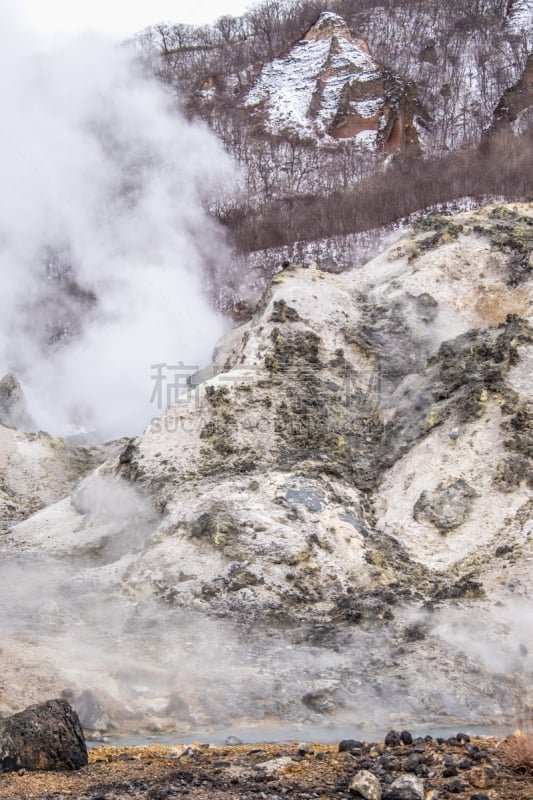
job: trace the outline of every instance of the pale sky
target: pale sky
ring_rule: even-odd
[[[34,33],[45,39],[61,39],[70,34],[76,34],[88,31],[101,33],[117,38],[124,38],[156,22],[164,21],[200,24],[212,22],[219,17],[228,14],[238,16],[255,4],[255,0],[170,0],[0,0],[0,4],[12,5],[21,21],[31,28]]]

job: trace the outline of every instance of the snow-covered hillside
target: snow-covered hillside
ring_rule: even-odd
[[[437,158],[465,148],[476,148],[494,126],[495,114],[509,89],[528,78],[524,71],[533,48],[533,9],[531,0],[516,0],[510,4],[496,0],[468,4],[447,0],[440,3],[376,2],[333,4],[316,20],[316,5],[280,10],[277,21],[251,13],[234,20],[231,44],[218,30],[190,32],[186,47],[181,45],[181,32],[176,28],[176,46],[167,53],[174,29],[165,30],[165,42],[158,45],[163,54],[164,76],[185,94],[191,112],[204,118],[242,166],[246,201],[252,204],[295,195],[340,191],[382,168],[390,153],[406,150]],[[522,97],[518,118],[511,123],[517,134],[529,130],[532,124],[531,102]],[[151,31],[151,47],[157,47],[158,31]],[[467,194],[472,190],[463,186],[460,193]]]
[[[508,27],[510,31],[519,36],[526,36],[530,50],[533,50],[533,0],[511,0],[509,5],[508,20]]]
[[[343,17],[326,11],[287,54],[265,64],[257,81],[245,98],[245,108],[259,110],[266,129],[274,134],[288,134],[304,138],[355,139],[358,145],[374,148],[381,144],[394,151],[419,142],[413,122],[414,107],[407,111],[407,88],[400,79],[389,74],[371,54],[365,40],[353,36]],[[396,126],[395,137],[391,133]]]
[[[304,136],[316,130],[323,135],[330,132],[344,92],[356,82],[361,85],[361,95],[367,94],[367,99],[350,102],[351,110],[369,123],[367,129],[355,134],[361,139],[368,141],[367,133],[379,112],[382,99],[376,95],[375,86],[380,77],[380,66],[371,56],[365,43],[354,39],[342,18],[331,13],[324,13],[314,27],[292,48],[288,54],[265,65],[256,84],[247,95],[246,106],[250,108],[265,103],[268,116],[266,127],[273,132],[288,130]]]

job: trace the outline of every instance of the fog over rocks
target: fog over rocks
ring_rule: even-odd
[[[517,284],[517,266],[531,234],[531,203],[491,205],[451,217],[428,216],[364,267],[337,275],[320,271],[320,265],[288,265],[272,279],[250,322],[230,332],[218,346],[211,377],[194,388],[78,486],[71,495],[15,526],[4,539],[0,606],[18,608],[11,621],[2,614],[4,653],[10,689],[0,700],[15,710],[25,682],[37,696],[65,688],[75,701],[88,689],[96,693],[112,723],[124,730],[190,731],[252,725],[353,726],[368,730],[386,728],[392,720],[418,725],[505,724],[528,704],[533,644],[529,627],[531,536],[531,277],[526,272]],[[40,576],[37,606],[18,577],[32,566]],[[34,678],[47,675],[46,689]]]

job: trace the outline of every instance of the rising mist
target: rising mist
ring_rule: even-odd
[[[83,37],[56,51],[43,54],[12,19],[2,19],[3,41],[0,56],[0,90],[3,98],[0,167],[3,177],[0,192],[0,263],[3,285],[0,301],[0,375],[11,370],[21,379],[36,426],[61,435],[80,426],[101,438],[136,433],[159,411],[150,401],[152,363],[205,365],[225,325],[206,300],[207,268],[216,261],[218,269],[229,258],[224,239],[206,211],[207,204],[224,191],[233,176],[233,166],[208,128],[186,121],[174,97],[143,75],[130,50],[92,37]]]

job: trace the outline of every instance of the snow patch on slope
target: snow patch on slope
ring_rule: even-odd
[[[508,27],[510,31],[518,35],[524,34],[527,36],[529,47],[533,47],[533,0],[514,0],[511,5],[508,20]]]
[[[324,39],[305,38],[296,44],[287,56],[278,58],[264,66],[258,81],[245,98],[245,106],[250,108],[264,103],[268,111],[267,128],[273,133],[288,131],[307,137],[316,130],[322,135],[326,135],[336,113],[345,87],[355,81],[362,83],[370,82],[380,77],[378,64],[366,50],[363,42],[346,38],[350,35],[343,21],[334,14],[323,14],[315,27],[307,34],[310,38],[316,28],[318,36],[325,20],[331,22],[333,35]],[[353,104],[353,109],[366,118],[374,116],[379,109],[380,99],[376,98]],[[317,91],[320,93],[320,106],[314,119],[312,108]]]

